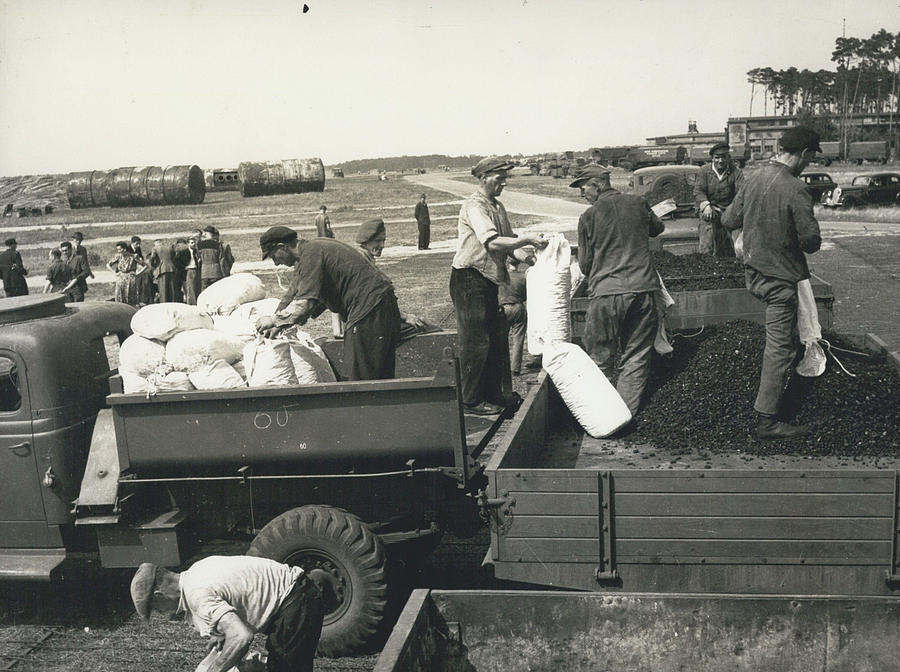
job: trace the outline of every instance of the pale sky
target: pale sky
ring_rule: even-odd
[[[356,158],[437,153],[451,154],[534,153],[643,142],[646,137],[684,132],[691,118],[703,132],[721,131],[728,117],[748,114],[750,88],[745,73],[753,67],[831,69],[830,55],[845,16],[847,36],[867,37],[881,28],[900,30],[899,0],[447,0],[432,3],[407,0],[308,0],[309,13],[301,13],[303,2],[282,0],[0,0],[0,175],[65,172],[135,165],[197,164],[203,167],[236,167],[240,161],[320,157],[327,165]]]

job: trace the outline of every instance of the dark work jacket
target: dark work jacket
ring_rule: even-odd
[[[221,267],[221,256],[222,248],[218,241],[211,239],[200,240],[197,246],[198,252],[200,259],[200,274],[202,279],[220,279],[223,275]]]
[[[649,250],[649,238],[661,234],[666,227],[651,210],[646,200],[641,196],[626,194],[611,189],[602,192],[595,203],[581,215],[578,224],[578,259],[581,270],[587,278],[589,297],[653,291],[660,288]]]
[[[150,254],[149,263],[153,270],[153,277],[156,278],[166,273],[174,273],[177,269],[173,258],[174,252],[174,248],[170,245],[162,245],[159,250],[155,250]]]
[[[766,276],[797,282],[810,277],[805,253],[815,253],[822,245],[819,225],[813,214],[813,202],[803,182],[792,175],[784,164],[771,160],[767,164],[747,174],[733,202],[723,214],[722,225],[729,230],[743,229],[744,264]]]
[[[718,178],[713,169],[712,164],[708,163],[700,168],[693,191],[696,205],[699,210],[701,204],[706,200],[723,211],[733,200],[742,180],[742,171],[733,165],[728,168],[722,180]]]
[[[27,282],[25,278],[28,271],[24,268],[20,252],[9,249],[0,252],[0,274],[4,288],[9,296],[17,295],[23,292],[27,295]]]
[[[428,207],[426,203],[419,201],[415,207],[414,215],[419,225],[430,225],[430,215]]]

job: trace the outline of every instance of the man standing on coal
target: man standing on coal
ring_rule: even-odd
[[[517,236],[512,229],[504,206],[497,199],[507,182],[508,172],[515,166],[512,162],[496,157],[486,157],[470,171],[479,181],[479,189],[464,200],[459,214],[457,250],[452,263],[449,288],[457,319],[458,351],[461,373],[461,393],[465,413],[477,415],[497,415],[513,402],[507,325],[505,316],[499,303],[498,286],[509,282],[506,259],[510,256],[524,262],[532,255],[522,247],[545,248],[548,242],[538,235]]]
[[[709,151],[711,162],[701,167],[694,188],[694,197],[700,219],[698,226],[699,240],[699,253],[721,257],[735,257],[734,245],[729,233],[721,224],[721,215],[734,198],[742,178],[742,172],[731,160],[728,143],[722,142],[714,145]]]
[[[280,301],[275,317],[262,317],[257,323],[257,330],[272,339],[282,330],[295,324],[303,325],[310,317],[315,318],[327,309],[340,315],[346,323],[343,356],[350,380],[368,380],[393,378],[395,374],[395,352],[400,340],[401,317],[393,287],[389,279],[349,245],[331,238],[300,239],[295,231],[283,226],[274,226],[259,236],[263,260],[270,258],[277,265],[293,266],[294,272],[291,286]],[[289,314],[281,313],[295,300],[296,308]]]
[[[785,131],[779,141],[779,154],[746,178],[735,199],[723,215],[722,224],[729,230],[743,229],[745,277],[747,289],[766,304],[766,341],[759,387],[754,406],[757,415],[757,436],[764,439],[785,439],[808,434],[808,427],[788,424],[779,418],[782,397],[799,351],[797,327],[798,299],[797,283],[810,277],[805,255],[818,251],[821,244],[820,228],[813,214],[813,202],[803,182],[797,178],[821,148],[819,133],[798,125]]]
[[[618,353],[618,371],[617,390],[633,416],[637,414],[649,377],[651,359],[658,323],[653,293],[659,289],[658,277],[650,256],[649,239],[662,233],[665,227],[642,196],[621,193],[610,186],[610,171],[601,165],[593,164],[580,169],[569,186],[580,189],[582,197],[593,205],[580,216],[578,227],[578,263],[587,280],[589,303],[586,318],[584,340],[585,349],[607,378],[612,378],[614,362]]]

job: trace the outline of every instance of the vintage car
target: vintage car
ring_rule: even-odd
[[[821,200],[824,193],[832,191],[836,185],[828,173],[802,173],[799,178],[806,184],[807,191],[816,203]]]
[[[695,209],[693,189],[701,168],[693,165],[668,165],[642,168],[635,171],[632,180],[631,185],[635,194],[644,196],[652,206],[657,204],[667,199],[672,199],[676,207],[672,216],[678,218],[695,216]]]
[[[821,203],[827,207],[840,208],[892,205],[900,205],[900,173],[874,173],[855,176],[849,186],[837,186],[832,190],[824,192]]]

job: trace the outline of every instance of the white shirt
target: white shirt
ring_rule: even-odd
[[[197,562],[180,575],[181,602],[178,608],[189,615],[195,628],[205,637],[211,634],[220,634],[217,629],[218,623],[226,613],[235,612],[253,631],[260,632],[265,630],[272,618],[303,572],[302,568],[289,566],[269,559],[247,556],[210,556]]]

